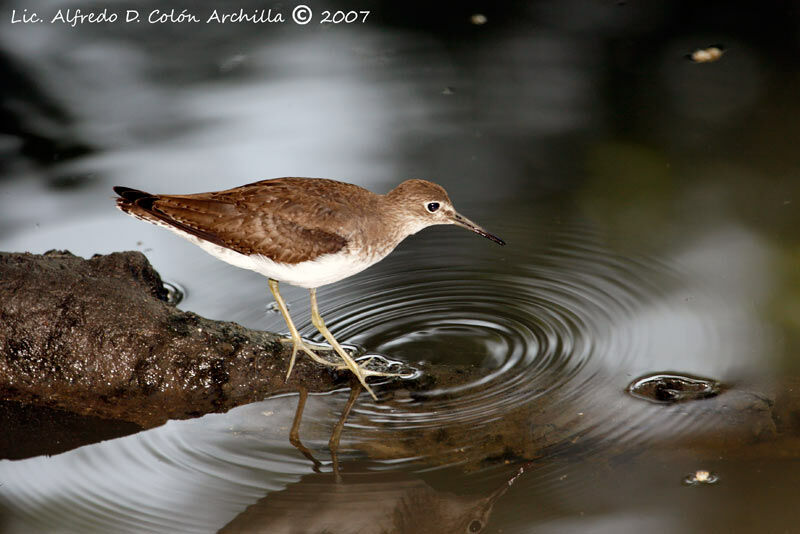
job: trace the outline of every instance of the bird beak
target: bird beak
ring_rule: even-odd
[[[456,212],[454,212],[451,219],[452,223],[467,229],[491,240],[501,245],[505,245],[504,241],[498,237],[488,232],[477,224],[466,218]]]

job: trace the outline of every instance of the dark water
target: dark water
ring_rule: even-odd
[[[0,532],[213,532],[230,523],[229,531],[282,532],[279,517],[304,518],[307,532],[403,529],[409,532],[653,532],[797,532],[798,435],[765,440],[763,427],[722,439],[714,426],[734,412],[753,413],[757,408],[726,401],[739,390],[778,392],[800,369],[800,183],[798,58],[800,13],[787,3],[744,9],[684,2],[620,2],[579,0],[431,8],[422,3],[349,3],[346,9],[371,9],[367,23],[350,25],[167,24],[11,25],[11,9],[35,11],[51,17],[62,5],[53,3],[6,4],[0,12],[0,67],[3,71],[0,155],[0,250],[41,252],[57,247],[81,255],[138,249],[184,294],[181,309],[267,331],[285,329],[261,277],[226,265],[165,231],[125,217],[112,207],[112,184],[170,193],[223,189],[265,178],[290,175],[337,178],[383,192],[409,176],[432,179],[446,187],[459,210],[509,242],[503,249],[456,228],[430,228],[405,242],[383,263],[319,292],[322,313],[336,338],[403,361],[471,365],[487,370],[479,379],[378,404],[362,394],[343,428],[340,457],[344,479],[333,477],[327,443],[350,392],[310,396],[300,429],[301,440],[322,463],[321,474],[287,440],[298,396],[289,395],[48,457],[0,462]],[[625,392],[633,381],[652,375],[699,377],[726,384],[718,398],[662,404],[644,401]],[[498,443],[492,427],[523,409],[541,415],[519,434],[548,444],[534,459],[494,451],[517,450],[514,443]],[[302,334],[316,340],[305,290],[287,287],[284,291]],[[693,64],[683,55],[722,42],[726,53],[715,63]],[[461,429],[436,446],[413,438],[438,429]],[[684,483],[705,469],[713,483]],[[273,4],[287,19],[295,4]],[[195,3],[190,10],[207,15],[214,7]],[[144,2],[136,6],[143,14],[160,6]],[[336,5],[309,3],[317,14]],[[473,24],[476,13],[486,14],[486,24]]]

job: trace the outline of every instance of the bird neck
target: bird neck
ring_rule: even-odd
[[[383,215],[382,220],[387,224],[390,232],[398,237],[398,243],[410,235],[411,235],[430,225],[427,221],[416,216],[413,211],[408,205],[406,199],[397,195],[392,195],[398,190],[396,189],[381,198],[382,202],[381,209]]]

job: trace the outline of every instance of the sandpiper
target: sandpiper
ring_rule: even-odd
[[[293,350],[286,378],[291,374],[299,349],[321,364],[350,369],[373,398],[377,398],[366,382],[366,375],[379,374],[360,367],[342,347],[327,328],[319,312],[316,295],[317,288],[352,276],[384,258],[406,237],[432,225],[456,224],[503,245],[503,241],[456,212],[445,190],[435,183],[418,179],[404,181],[386,195],[376,194],[356,185],[327,179],[287,177],[261,181],[222,191],[183,195],[159,195],[119,186],[115,187],[117,207],[129,215],[166,228],[189,240],[214,256],[235,266],[252,270],[268,277],[269,287],[289,328]],[[342,360],[344,365],[332,362],[316,354],[300,336],[290,317],[286,304],[278,290],[279,281],[309,289],[312,322]]]

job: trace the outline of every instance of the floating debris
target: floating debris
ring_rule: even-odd
[[[470,19],[471,23],[474,25],[482,25],[486,24],[487,20],[488,20],[486,16],[482,14],[473,14]]]
[[[715,474],[707,470],[698,470],[695,472],[688,475],[683,479],[683,484],[693,486],[708,484],[714,484],[719,481],[719,477]]]
[[[703,49],[698,49],[687,55],[687,58],[696,63],[708,63],[716,61],[721,58],[725,51],[722,45],[713,45]]]
[[[441,92],[442,95],[449,96],[455,94],[455,92],[453,88],[449,86],[446,86]]]
[[[659,373],[642,377],[635,380],[628,386],[627,392],[637,398],[660,404],[670,404],[713,397],[717,395],[723,390],[723,385],[719,382],[711,379],[675,374]]]

